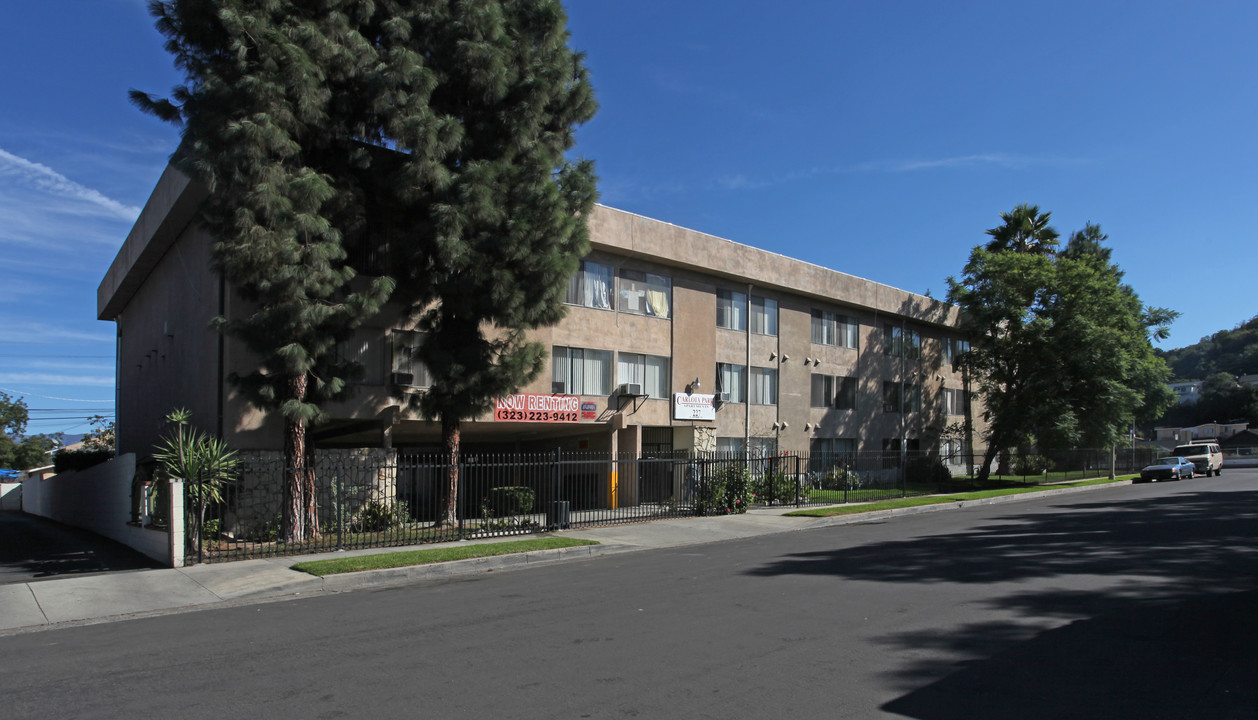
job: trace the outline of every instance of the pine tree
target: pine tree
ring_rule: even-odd
[[[596,198],[592,163],[564,159],[574,144],[574,127],[591,119],[596,108],[582,55],[571,50],[562,5],[555,0],[481,1],[474,2],[386,3],[393,18],[380,34],[383,56],[400,64],[386,75],[398,79],[383,113],[382,133],[394,142],[403,159],[391,185],[398,190],[391,204],[404,208],[422,242],[410,242],[400,255],[401,290],[426,338],[418,353],[432,378],[429,392],[412,397],[412,409],[441,422],[444,448],[450,465],[442,522],[454,523],[461,421],[488,410],[494,398],[508,395],[538,375],[545,361],[545,347],[526,338],[526,330],[555,324],[563,317],[565,284],[588,249],[587,216]],[[424,48],[423,72],[408,76],[409,51]]]
[[[351,286],[357,273],[346,263],[343,235],[363,223],[362,176],[370,167],[358,136],[362,121],[359,88],[379,53],[353,29],[358,3],[227,0],[172,0],[149,5],[186,80],[166,101],[132,90],[132,100],[142,109],[182,126],[182,142],[171,161],[212,190],[201,209],[201,221],[214,237],[213,262],[254,310],[244,318],[220,319],[220,330],[238,335],[261,359],[259,370],[234,380],[258,406],[279,409],[285,422],[284,538],[299,543],[318,532],[316,499],[307,429],[324,418],[321,403],[343,392],[351,366],[335,361],[334,346],[381,306],[394,287],[387,276]]]
[[[353,364],[336,362],[334,345],[391,298],[409,310],[427,339],[419,353],[432,378],[432,389],[411,399],[412,409],[441,422],[452,465],[444,520],[454,522],[460,423],[538,375],[546,352],[524,332],[559,321],[563,288],[589,244],[586,217],[596,198],[592,163],[567,161],[576,126],[592,118],[596,106],[581,55],[569,49],[565,15],[559,0],[321,0],[169,0],[149,5],[188,81],[167,101],[132,92],[140,108],[185,126],[176,164],[211,187],[202,220],[216,238],[215,263],[258,311],[222,324],[263,357],[261,370],[237,381],[258,403],[281,408],[286,422],[285,456],[291,468],[309,467],[306,427],[324,418],[319,403],[342,392]],[[285,538],[295,542],[317,531],[312,474],[293,470],[285,478]],[[357,278],[345,248],[367,243],[387,261],[370,282]]]

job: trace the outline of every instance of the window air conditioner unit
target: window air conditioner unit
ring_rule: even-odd
[[[618,390],[618,394],[622,396],[644,397],[641,384],[637,383],[624,383],[619,386]]]
[[[730,403],[730,392],[722,392],[717,396],[717,400],[722,403]]]
[[[552,394],[566,394],[566,389],[564,381],[552,381]]]
[[[391,374],[391,383],[394,385],[409,386],[414,384],[414,377],[412,373],[404,373],[396,372]]]
[[[895,412],[897,411],[896,407],[892,404],[884,404],[884,412]]]

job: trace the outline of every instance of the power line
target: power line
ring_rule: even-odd
[[[66,398],[44,395],[6,388],[0,386],[0,391],[10,393],[26,396],[38,397],[44,399],[58,400],[62,401],[71,402],[98,403],[103,402],[100,400],[86,400]]]

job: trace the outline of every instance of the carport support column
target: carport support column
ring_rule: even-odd
[[[634,504],[638,501],[637,494],[637,474],[624,478],[619,478],[619,466],[623,464],[626,468],[636,468],[641,457],[641,445],[642,429],[640,425],[630,425],[616,431],[617,438],[616,445],[620,450],[621,455],[617,456],[618,461],[613,464],[612,508],[617,508],[622,501],[627,504]]]

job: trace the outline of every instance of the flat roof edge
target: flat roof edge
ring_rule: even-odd
[[[98,319],[108,321],[116,318],[160,259],[192,220],[209,191],[202,183],[193,180],[172,165],[168,164],[97,290]]]

